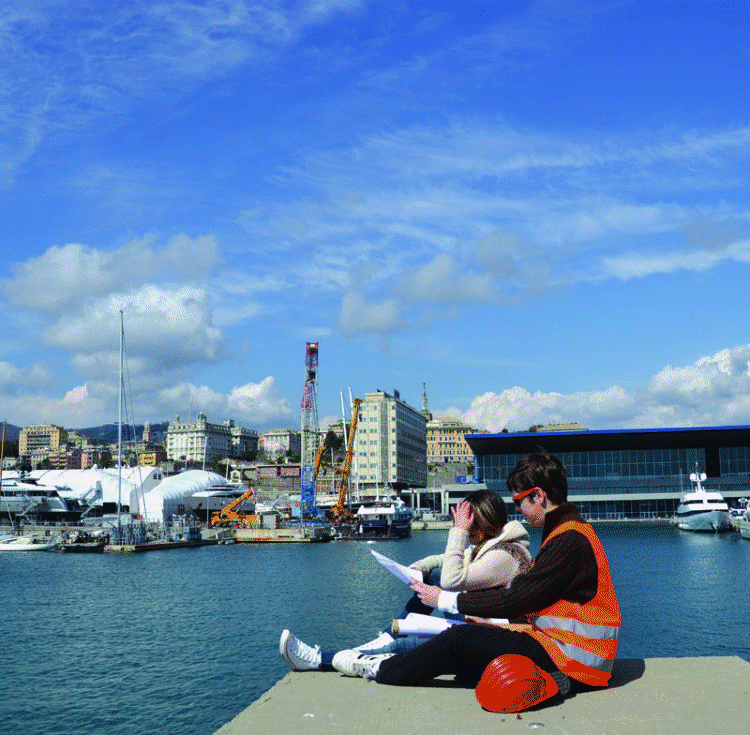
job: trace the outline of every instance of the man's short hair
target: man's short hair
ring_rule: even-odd
[[[553,455],[544,453],[533,453],[521,459],[508,477],[506,483],[509,491],[514,496],[535,487],[543,489],[551,503],[559,505],[567,501],[568,488],[566,475],[564,467],[558,458]]]

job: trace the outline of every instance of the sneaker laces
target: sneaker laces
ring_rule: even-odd
[[[320,651],[320,645],[313,647],[301,641],[297,640],[297,645],[293,646],[291,652],[290,650],[291,655],[302,661],[311,664],[318,664],[318,655]]]

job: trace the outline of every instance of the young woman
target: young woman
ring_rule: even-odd
[[[432,579],[437,584],[436,576],[439,572],[439,586],[450,591],[462,591],[509,585],[516,575],[529,569],[531,565],[528,533],[519,521],[507,522],[507,509],[503,500],[494,491],[478,490],[471,493],[451,511],[455,524],[449,532],[445,552],[416,561],[411,566],[421,572],[425,581]],[[335,652],[321,651],[319,646],[310,646],[297,638],[287,629],[281,633],[279,649],[281,655],[294,671],[319,670],[332,670],[330,663]],[[394,636],[388,631],[355,649],[370,654],[405,651],[415,646],[422,640],[412,636]],[[410,611],[429,615],[434,608],[426,606],[415,594],[407,603],[399,618],[404,618]]]

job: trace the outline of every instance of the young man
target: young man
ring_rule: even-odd
[[[457,625],[410,651],[395,655],[367,656],[357,651],[342,651],[334,657],[333,666],[342,673],[374,679],[383,684],[414,685],[443,674],[453,674],[476,689],[477,698],[484,708],[505,713],[524,710],[558,693],[566,696],[573,680],[589,686],[606,686],[609,682],[621,624],[620,613],[603,548],[591,525],[583,521],[575,506],[567,502],[567,480],[563,466],[557,458],[546,454],[531,454],[520,461],[506,481],[517,506],[531,525],[543,528],[542,546],[530,571],[515,578],[510,586],[455,593],[420,583],[412,585],[423,602],[442,611],[463,613],[471,623],[480,623],[471,616],[525,621],[522,631],[481,624]]]

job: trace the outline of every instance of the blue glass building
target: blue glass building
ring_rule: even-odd
[[[623,430],[485,434],[467,434],[465,438],[475,455],[475,479],[507,497],[506,478],[521,457],[541,448],[557,456],[565,465],[569,486],[569,499],[578,505],[583,515],[591,519],[652,518],[671,517],[675,512],[680,496],[690,488],[689,474],[697,471],[707,473],[706,489],[720,491],[730,505],[739,497],[750,497],[750,426]]]

